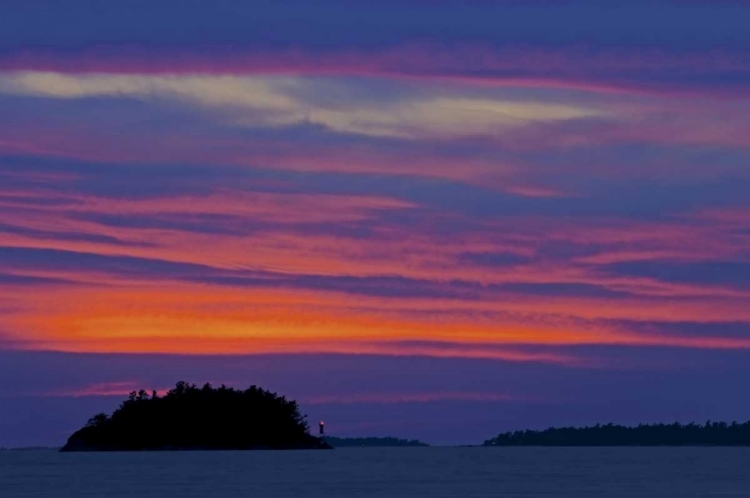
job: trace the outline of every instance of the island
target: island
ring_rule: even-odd
[[[144,391],[132,392],[111,416],[102,413],[91,418],[86,425],[71,436],[60,452],[85,451],[240,450],[274,449],[331,449],[330,444],[311,435],[305,416],[301,414],[296,402],[255,386],[242,391],[222,386],[215,388],[208,384],[201,387],[179,381],[175,387],[162,396]]]
[[[539,431],[529,430],[503,433],[484,442],[484,446],[750,446],[750,422],[741,423],[709,422],[702,424],[643,424],[633,427],[610,424],[578,428],[573,427],[551,428]]]
[[[430,445],[415,439],[413,440],[401,439],[393,437],[371,437],[343,438],[327,436],[323,438],[328,444],[335,448],[358,447],[426,447]]]

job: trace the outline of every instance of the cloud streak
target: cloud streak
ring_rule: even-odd
[[[79,99],[97,97],[178,99],[196,105],[222,109],[232,108],[237,124],[252,127],[274,127],[304,124],[325,127],[333,132],[359,134],[368,136],[413,138],[427,136],[458,137],[475,135],[522,126],[537,122],[551,122],[595,117],[602,115],[603,111],[565,104],[498,100],[451,95],[403,98],[384,106],[382,102],[372,105],[326,106],[298,97],[310,91],[311,81],[291,77],[182,76],[110,75],[102,74],[72,75],[44,72],[23,72],[0,77],[0,92],[14,95],[69,99]],[[247,115],[236,117],[237,108],[247,109]],[[318,89],[323,92],[336,91],[335,87]]]

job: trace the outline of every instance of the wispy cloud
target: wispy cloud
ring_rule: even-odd
[[[390,103],[353,103],[325,106],[302,97],[312,82],[296,77],[181,75],[164,76],[152,75],[68,75],[60,73],[25,72],[0,76],[0,92],[53,98],[76,99],[91,97],[122,97],[177,99],[198,105],[232,110],[232,120],[236,123],[252,127],[289,126],[303,124],[320,125],[337,132],[386,137],[462,136],[488,133],[538,122],[550,122],[600,116],[604,111],[567,104],[513,101],[452,95],[404,98]],[[237,115],[238,109],[246,110],[245,116]],[[323,91],[336,91],[334,86]]]
[[[141,383],[132,381],[119,381],[121,382],[98,383],[88,385],[77,389],[57,390],[34,394],[35,396],[50,397],[68,397],[75,398],[95,396],[96,397],[115,397],[122,398],[128,396],[130,392],[142,390],[144,386]],[[159,393],[163,393],[169,390],[164,388],[156,390]],[[150,389],[149,394],[152,394]]]

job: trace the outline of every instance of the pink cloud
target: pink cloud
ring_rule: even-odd
[[[143,389],[143,384],[136,381],[122,381],[118,382],[108,382],[91,384],[80,388],[72,389],[53,390],[43,393],[42,396],[53,397],[77,397],[100,396],[114,396],[123,397],[128,396],[131,392]],[[165,393],[169,388],[156,389],[157,393]],[[149,395],[153,391],[149,388]]]

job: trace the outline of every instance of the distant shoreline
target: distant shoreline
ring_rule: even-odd
[[[374,448],[393,447],[429,447],[427,443],[414,439],[411,440],[392,437],[356,437],[344,438],[328,436],[321,438],[334,448],[353,448],[370,447]]]
[[[484,447],[503,447],[526,446],[549,447],[750,447],[750,422],[740,424],[736,422],[730,423],[710,421],[702,425],[693,423],[684,425],[678,423],[668,424],[643,424],[632,427],[610,424],[578,428],[574,427],[551,428],[539,431],[529,430],[503,433],[484,442]]]

